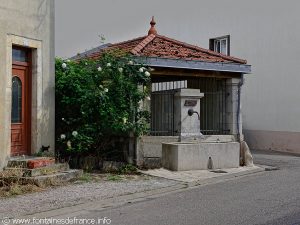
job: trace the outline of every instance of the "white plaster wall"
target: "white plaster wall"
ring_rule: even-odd
[[[27,40],[25,45],[35,43],[40,43],[39,50],[33,51],[34,55],[39,54],[36,52],[40,51],[40,58],[35,60],[40,60],[40,67],[34,67],[33,70],[40,69],[39,78],[40,82],[37,86],[36,92],[40,93],[38,97],[40,102],[37,106],[40,113],[36,122],[37,130],[36,134],[37,144],[32,151],[37,152],[41,146],[37,145],[50,145],[54,150],[54,108],[55,104],[54,87],[55,83],[54,70],[54,0],[1,0],[0,3],[0,91],[0,169],[4,166],[6,158],[8,159],[10,152],[10,126],[11,82],[8,72],[11,67],[11,62],[9,58],[9,54],[10,49],[7,45],[11,40],[22,39]]]

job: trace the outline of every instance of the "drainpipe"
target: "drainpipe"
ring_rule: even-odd
[[[244,74],[242,74],[241,77],[241,79],[239,83],[238,84],[238,101],[237,116],[237,124],[238,138],[239,142],[243,141],[241,139],[240,124],[240,120],[241,116],[240,117],[241,111],[240,109],[241,105],[241,87],[243,86],[244,82]]]

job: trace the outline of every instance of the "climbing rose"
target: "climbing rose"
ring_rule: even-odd
[[[143,72],[144,70],[145,69],[141,68],[140,67],[139,72]]]
[[[101,70],[102,72],[102,68],[99,66],[97,70],[100,72]]]
[[[63,140],[67,137],[66,136],[65,134],[61,134],[60,138]]]
[[[151,74],[147,71],[146,70],[145,74],[148,78],[150,75]]]
[[[133,65],[133,61],[129,61],[128,63],[129,65]]]
[[[73,131],[72,134],[75,138],[78,134],[78,132],[77,131]]]
[[[107,63],[107,67],[111,67],[111,63]]]
[[[123,68],[118,68],[119,72],[122,73],[123,72]]]
[[[62,63],[62,67],[64,70],[67,66],[67,64],[66,63]]]
[[[72,148],[71,141],[67,141],[67,145],[70,150]]]
[[[107,87],[106,89],[105,87],[104,92],[106,92],[107,94],[108,90]]]

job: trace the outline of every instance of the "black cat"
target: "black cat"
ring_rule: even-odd
[[[47,146],[43,146],[42,144],[41,152],[49,152],[50,146],[51,145]]]

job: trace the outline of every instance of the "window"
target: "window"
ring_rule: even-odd
[[[15,76],[12,79],[12,103],[11,122],[14,123],[18,123],[22,122],[22,83],[19,77]]]
[[[215,38],[213,38],[209,40],[209,49],[213,51],[227,55],[230,55],[230,36],[228,35],[226,36]]]
[[[25,50],[17,48],[13,48],[12,51],[12,57],[13,61],[26,62],[28,62],[28,52]]]

